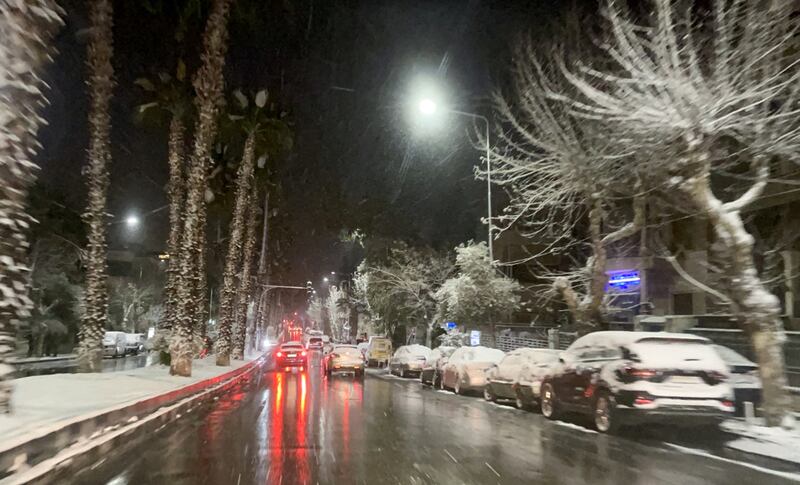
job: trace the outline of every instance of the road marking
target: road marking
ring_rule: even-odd
[[[485,462],[485,465],[499,478],[502,476],[487,462]]]
[[[724,462],[738,465],[753,469],[757,471],[770,474],[791,480],[796,482],[800,482],[800,474],[775,470],[744,462],[741,462],[716,455],[697,449],[685,447],[670,443],[663,443],[667,446],[682,452],[699,456],[717,459]]]
[[[457,465],[458,463],[458,462],[453,456],[447,449],[444,449],[444,451]]]

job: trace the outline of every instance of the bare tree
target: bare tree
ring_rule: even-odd
[[[631,169],[668,181],[662,189],[681,193],[685,201],[707,218],[727,259],[724,269],[730,286],[728,292],[731,308],[754,347],[762,376],[765,419],[770,426],[789,421],[790,399],[784,388],[786,381],[782,345],[784,338],[778,299],[769,292],[759,277],[753,255],[753,238],[746,229],[740,212],[761,195],[770,177],[770,162],[774,157],[796,160],[800,143],[799,95],[800,91],[800,60],[796,54],[796,22],[791,20],[791,2],[776,1],[716,0],[708,14],[679,6],[668,0],[656,0],[649,23],[640,26],[622,2],[608,1],[605,11],[611,33],[603,48],[611,67],[563,67],[565,75],[576,94],[567,91],[561,98],[579,119],[603,124],[607,137],[633,154]],[[722,200],[712,185],[711,176],[723,168],[748,165],[754,180],[730,201]]]
[[[0,84],[3,88],[0,98],[0,160],[0,221],[0,292],[3,296],[0,300],[0,413],[9,413],[12,388],[9,382],[13,369],[5,362],[14,350],[16,329],[22,320],[30,315],[32,304],[28,295],[29,285],[26,263],[29,248],[28,229],[31,220],[27,211],[29,189],[36,179],[36,166],[31,160],[37,149],[36,134],[42,122],[38,111],[47,103],[43,92],[44,84],[38,75],[51,60],[53,41],[62,24],[62,11],[54,1],[46,0],[20,2],[0,1],[0,74]]]
[[[546,248],[544,254],[558,253],[567,254],[588,246],[590,254],[582,268],[553,277],[553,288],[562,296],[575,322],[585,331],[604,326],[606,307],[605,289],[608,278],[606,268],[609,247],[636,233],[644,223],[645,202],[642,182],[636,171],[628,169],[629,156],[607,136],[601,123],[576,117],[560,98],[575,91],[557,70],[547,68],[540,60],[531,40],[519,44],[515,65],[514,90],[512,95],[496,94],[494,98],[499,123],[495,131],[498,139],[490,154],[493,162],[493,181],[506,188],[511,198],[502,215],[495,219],[502,231],[514,226],[523,236],[542,243]],[[562,48],[552,51],[560,62],[567,63]],[[588,226],[588,237],[584,239],[577,232],[584,225]]]
[[[108,302],[106,264],[107,255],[106,240],[106,209],[109,180],[108,167],[111,161],[110,144],[111,121],[109,108],[114,84],[111,60],[113,52],[113,13],[111,0],[99,0],[90,3],[90,31],[87,64],[89,71],[88,83],[90,98],[89,122],[90,128],[90,141],[86,171],[88,194],[87,208],[84,217],[88,226],[87,241],[85,312],[79,335],[78,366],[81,372],[97,372],[101,371],[102,351],[102,340],[107,320]]]
[[[191,279],[198,264],[196,247],[205,209],[203,202],[206,185],[207,170],[210,151],[217,129],[219,106],[224,86],[223,69],[228,42],[228,31],[227,26],[231,0],[214,0],[204,34],[204,50],[202,54],[202,64],[194,79],[194,85],[197,95],[195,101],[197,120],[194,133],[194,145],[187,169],[187,188],[185,196],[185,210],[181,223],[181,240],[178,255],[178,288],[175,294],[175,318],[170,346],[171,360],[170,374],[190,377],[194,346],[192,340],[195,323],[191,309],[196,303],[194,299],[195,289]]]

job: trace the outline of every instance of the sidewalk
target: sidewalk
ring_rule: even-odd
[[[89,374],[55,374],[22,378],[14,380],[14,393],[12,397],[12,415],[0,415],[0,449],[5,449],[9,446],[43,434],[74,418],[166,393],[214,377],[230,372],[258,358],[262,354],[254,354],[242,361],[233,361],[230,367],[219,367],[215,365],[214,356],[194,361],[191,378],[170,376],[167,366],[153,366],[109,373]]]
[[[727,420],[720,425],[721,429],[727,432],[738,436],[738,438],[725,444],[726,448],[740,452],[757,455],[766,459],[778,460],[789,465],[800,467],[800,428],[789,430],[778,427],[767,427],[758,422],[750,423],[743,420]]]
[[[77,354],[63,354],[58,356],[36,357],[13,357],[8,360],[8,363],[12,365],[21,364],[27,364],[45,362],[59,361],[66,360],[72,360],[77,358]]]

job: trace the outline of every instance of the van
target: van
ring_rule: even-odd
[[[126,340],[126,335],[124,332],[112,331],[106,331],[104,335],[102,343],[103,345],[103,357],[125,357],[127,341]]]
[[[126,354],[138,355],[144,348],[145,336],[141,333],[126,333]]]
[[[369,338],[369,343],[367,351],[367,359],[368,367],[385,367],[388,363],[392,355],[392,345],[391,340],[385,337],[376,337],[374,336]]]

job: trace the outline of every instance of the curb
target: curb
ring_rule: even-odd
[[[191,404],[196,398],[215,392],[221,392],[266,362],[266,354],[232,371],[179,388],[169,392],[130,403],[63,421],[57,430],[49,430],[33,438],[1,445],[0,452],[0,482],[5,483],[6,479],[11,478],[49,460],[55,459],[59,453],[71,447],[110,432],[115,434],[118,427],[135,426],[137,421],[149,421],[149,415],[161,408],[167,407],[167,411]],[[175,416],[170,412],[158,413],[158,415]],[[77,461],[73,456],[69,462]]]
[[[755,464],[762,467],[785,472],[796,473],[800,473],[800,463],[793,461],[784,459],[769,455],[743,451],[729,446],[725,443],[723,456],[738,461],[747,462]]]

